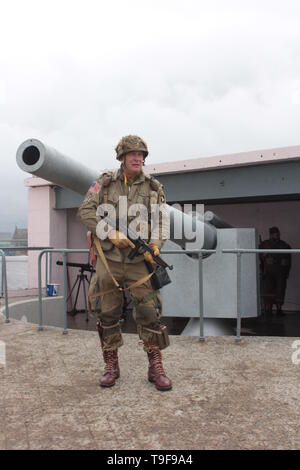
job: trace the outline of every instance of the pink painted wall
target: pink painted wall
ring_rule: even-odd
[[[62,210],[58,211],[54,209],[55,205],[55,198],[54,189],[49,185],[43,185],[41,186],[29,186],[28,191],[28,242],[29,246],[38,246],[58,248],[65,248],[67,245],[67,210]],[[38,260],[39,252],[35,251],[28,251],[28,288],[34,288],[38,287]],[[45,286],[45,254],[42,263],[42,285]],[[55,277],[55,282],[62,284],[62,276],[59,271]],[[58,260],[58,255],[53,255],[54,264],[57,258]]]
[[[292,248],[300,249],[300,219],[298,215],[300,211],[300,201],[282,201],[280,202],[267,202],[218,205],[209,205],[205,206],[205,210],[210,210],[214,212],[224,220],[233,226],[239,228],[255,227],[263,240],[269,238],[268,229],[272,226],[278,226],[281,232],[281,238],[285,241],[290,244]],[[284,308],[288,310],[300,310],[300,292],[299,288],[300,268],[300,255],[292,255],[292,267],[287,285],[286,300]]]
[[[29,246],[38,246],[58,248],[87,248],[86,234],[86,230],[84,226],[80,224],[76,217],[77,209],[63,210],[55,210],[55,193],[53,187],[38,178],[33,178],[25,182],[28,187],[28,240]],[[28,288],[38,288],[38,260],[39,252],[33,251],[29,251],[28,256]],[[52,276],[51,281],[60,285],[60,293],[62,293],[63,277],[63,269],[55,263],[58,260],[62,260],[62,254],[52,254]],[[88,260],[88,254],[69,254],[67,260],[73,262],[86,263]],[[79,269],[68,267],[68,275],[69,285],[71,288],[75,281]],[[45,258],[43,258],[42,267],[42,285],[45,286]],[[83,291],[81,287],[80,291],[81,293],[77,306],[78,309],[83,308]],[[75,299],[76,292],[76,288],[72,297],[73,302],[68,303],[70,308]]]
[[[40,187],[29,187],[28,192],[28,246],[49,246],[50,242],[50,193],[51,189],[50,186],[44,186]],[[28,251],[28,288],[36,288],[38,285],[38,274],[37,263],[39,252],[33,251]],[[42,281],[44,284],[45,278],[44,262],[42,265]]]

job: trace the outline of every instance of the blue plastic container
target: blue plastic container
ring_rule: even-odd
[[[50,297],[57,296],[58,296],[59,286],[59,284],[47,284],[47,296],[52,296]]]

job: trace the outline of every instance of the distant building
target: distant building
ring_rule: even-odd
[[[28,233],[27,229],[23,229],[19,228],[16,225],[15,229],[11,242],[11,246],[18,247],[26,247],[28,244]],[[14,254],[19,255],[27,255],[27,251],[26,250],[22,251],[21,250],[17,250]]]
[[[12,243],[12,234],[8,232],[0,232],[0,249],[2,249],[5,247],[10,247]],[[4,249],[5,254],[9,254],[7,253],[9,252]]]

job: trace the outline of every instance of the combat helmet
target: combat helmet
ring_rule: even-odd
[[[146,158],[148,154],[148,150],[147,145],[145,141],[139,137],[134,135],[123,136],[122,138],[115,149],[117,154],[116,158],[120,161],[122,158],[122,156],[129,152],[134,151],[140,151],[144,153],[144,158]]]

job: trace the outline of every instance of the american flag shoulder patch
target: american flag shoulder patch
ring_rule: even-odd
[[[94,194],[98,194],[99,193],[101,188],[99,183],[100,182],[97,181],[93,182],[93,183],[89,189],[89,192]]]

